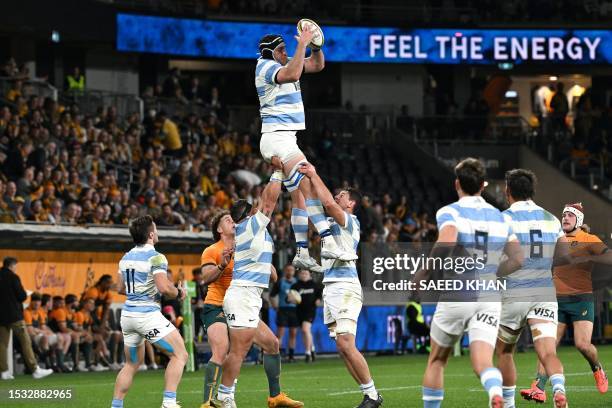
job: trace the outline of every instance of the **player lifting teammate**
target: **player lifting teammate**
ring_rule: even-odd
[[[272,238],[267,229],[280,192],[282,175],[277,171],[273,175],[270,181],[262,193],[260,203],[255,212],[251,214],[251,205],[245,200],[238,200],[231,208],[231,218],[236,223],[235,232],[235,248],[232,281],[224,296],[223,309],[229,329],[230,348],[223,365],[222,379],[218,392],[218,398],[223,408],[234,408],[235,381],[238,377],[243,360],[254,342],[264,351],[263,361],[269,385],[268,407],[302,407],[303,403],[291,399],[281,391],[280,381],[281,363],[278,339],[266,324],[260,320],[260,312],[262,305],[262,292],[268,287],[271,277],[276,280],[272,262],[274,246]]]
[[[331,237],[331,230],[323,211],[320,201],[311,189],[302,185],[310,183],[298,170],[300,164],[306,162],[305,156],[297,145],[296,132],[305,129],[305,117],[299,81],[302,74],[320,72],[325,64],[323,51],[311,43],[315,34],[311,25],[306,25],[297,38],[297,45],[293,58],[288,59],[285,42],[282,36],[274,34],[265,35],[260,41],[259,46],[260,57],[255,70],[255,84],[259,99],[262,124],[260,146],[260,151],[264,159],[278,167],[282,167],[284,175],[283,183],[292,196],[292,211],[291,222],[296,240],[297,249],[293,264],[298,268],[321,272],[321,267],[309,256],[308,245],[308,217],[321,237],[321,257],[349,261],[357,258],[349,252],[342,251]],[[311,48],[310,58],[305,58],[306,46]]]
[[[201,261],[204,280],[208,283],[208,290],[205,301],[202,319],[212,351],[212,355],[206,367],[204,386],[204,402],[200,408],[221,407],[221,402],[214,400],[215,392],[222,375],[222,366],[225,361],[229,348],[228,324],[223,309],[223,303],[226,292],[232,281],[233,259],[235,232],[235,224],[228,211],[221,211],[215,215],[211,221],[211,229],[216,243],[210,246],[204,250]],[[285,394],[280,395],[270,395],[279,406],[298,406],[296,401],[291,401]],[[275,389],[278,383],[276,368],[266,370],[270,389]]]
[[[601,394],[608,392],[608,379],[598,358],[597,350],[591,342],[594,317],[594,299],[591,278],[592,261],[599,262],[612,263],[612,256],[606,245],[596,236],[588,233],[584,221],[584,211],[581,203],[566,204],[562,214],[562,227],[566,237],[570,243],[570,253],[572,257],[572,265],[563,265],[554,268],[553,276],[558,302],[559,314],[558,312],[557,344],[560,342],[569,324],[573,325],[575,346],[588,362],[592,370],[597,388]],[[549,378],[539,360],[537,376],[529,389],[521,390],[521,396],[526,399],[541,402],[546,402],[545,385]]]
[[[502,310],[497,344],[498,366],[503,376],[503,386],[504,408],[515,408],[516,370],[513,357],[514,349],[524,327],[529,325],[538,357],[543,363],[553,386],[555,408],[567,408],[563,367],[556,354],[557,310],[556,296],[551,272],[553,263],[563,258],[566,263],[569,246],[558,219],[532,201],[535,194],[536,177],[530,170],[516,169],[506,172],[506,195],[510,206],[503,214],[522,246],[525,260],[522,268],[505,277],[507,290],[502,294]]]
[[[422,396],[425,408],[437,408],[441,406],[444,395],[444,370],[453,347],[467,329],[469,336],[470,355],[473,369],[480,380],[488,395],[490,407],[503,408],[501,372],[493,366],[493,356],[497,335],[501,310],[498,294],[484,291],[480,293],[460,293],[450,298],[440,297],[431,325],[431,351],[423,380]],[[484,166],[477,159],[469,158],[459,163],[455,168],[455,188],[459,197],[458,201],[440,209],[437,213],[439,236],[430,256],[444,258],[451,255],[453,250],[461,248],[470,256],[476,256],[484,260],[484,269],[476,271],[470,271],[469,274],[483,281],[495,281],[498,269],[514,271],[521,266],[520,248],[510,227],[505,221],[501,213],[482,198],[486,174]],[[428,271],[419,271],[417,280],[427,278]],[[502,262],[502,252],[506,252],[507,260]],[[461,276],[469,275],[467,271]]]
[[[356,347],[355,340],[357,329],[357,323],[363,302],[363,295],[357,272],[355,261],[343,261],[339,259],[323,259],[324,278],[323,283],[324,322],[329,329],[330,337],[335,340],[338,351],[351,375],[359,385],[364,397],[358,408],[374,408],[382,406],[383,399],[376,389],[366,360]],[[336,240],[336,244],[344,251],[352,253],[355,257],[360,238],[360,225],[354,213],[358,208],[361,201],[361,193],[351,189],[340,191],[334,198],[310,163],[300,165],[299,171],[308,177],[310,183],[303,185],[307,188],[312,188],[321,201],[330,217],[328,221],[331,231],[330,238]],[[305,190],[307,197],[310,192]]]

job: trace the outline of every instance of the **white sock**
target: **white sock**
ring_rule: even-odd
[[[222,401],[228,398],[233,399],[234,399],[235,387],[235,385],[230,386],[232,387],[227,387],[222,384],[220,384],[218,388],[218,392],[217,399],[221,401]]]
[[[166,391],[164,391],[163,399],[163,403],[176,403],[176,392]]]
[[[366,395],[371,399],[375,401],[378,399],[378,393],[375,387],[373,380],[372,379],[369,383],[360,385],[360,388],[364,395]]]

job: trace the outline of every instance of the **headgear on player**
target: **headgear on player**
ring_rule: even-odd
[[[573,213],[576,217],[576,222],[575,229],[579,228],[583,225],[584,221],[584,209],[583,211],[582,203],[575,203],[573,204],[566,204],[563,210],[563,213],[568,212]]]
[[[268,34],[261,38],[259,45],[259,51],[263,59],[267,59],[274,60],[274,50],[280,45],[284,44],[284,40],[282,36],[277,34]]]
[[[233,221],[237,224],[241,222],[245,218],[248,216],[252,208],[252,206],[247,200],[241,199],[235,202],[232,206],[230,210],[230,214]]]

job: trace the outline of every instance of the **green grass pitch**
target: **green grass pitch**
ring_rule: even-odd
[[[110,407],[116,372],[105,373],[57,374],[37,382],[29,376],[20,376],[14,381],[0,383],[0,407],[49,407],[66,408],[77,407],[106,408]],[[292,397],[304,401],[306,407],[317,408],[356,407],[363,396],[339,359],[320,359],[314,364],[297,363],[284,365],[281,379],[284,390]],[[409,356],[391,357],[367,357],[377,387],[385,399],[384,407],[422,407],[420,385],[426,362],[426,356]],[[595,408],[612,407],[612,391],[605,395],[598,394],[587,363],[573,347],[562,347],[559,354],[564,365],[567,378],[568,399],[571,407],[591,407]],[[463,408],[487,407],[486,397],[478,380],[472,373],[468,356],[450,359],[446,374],[444,407]],[[236,401],[239,408],[266,407],[267,383],[262,366],[243,366],[237,387]],[[125,408],[160,407],[163,388],[163,371],[139,372],[125,401]],[[74,399],[67,401],[16,401],[7,399],[7,389],[51,388],[73,388]],[[202,396],[203,370],[185,374],[178,391],[178,399],[184,408],[199,408]],[[528,386],[534,373],[535,355],[532,351],[516,355],[519,378],[518,388]],[[600,358],[605,367],[612,368],[612,346],[599,346]],[[529,403],[517,397],[517,407],[536,407],[536,403]],[[543,406],[552,406],[548,402]],[[548,391],[550,402],[550,387]]]

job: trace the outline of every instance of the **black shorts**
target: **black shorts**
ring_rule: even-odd
[[[314,321],[316,314],[316,306],[315,308],[303,309],[298,309],[297,312],[297,317],[300,324],[300,326],[303,322],[307,322],[311,323]]]
[[[300,323],[297,317],[296,308],[279,308],[276,318],[276,323],[278,327],[299,327]]]

